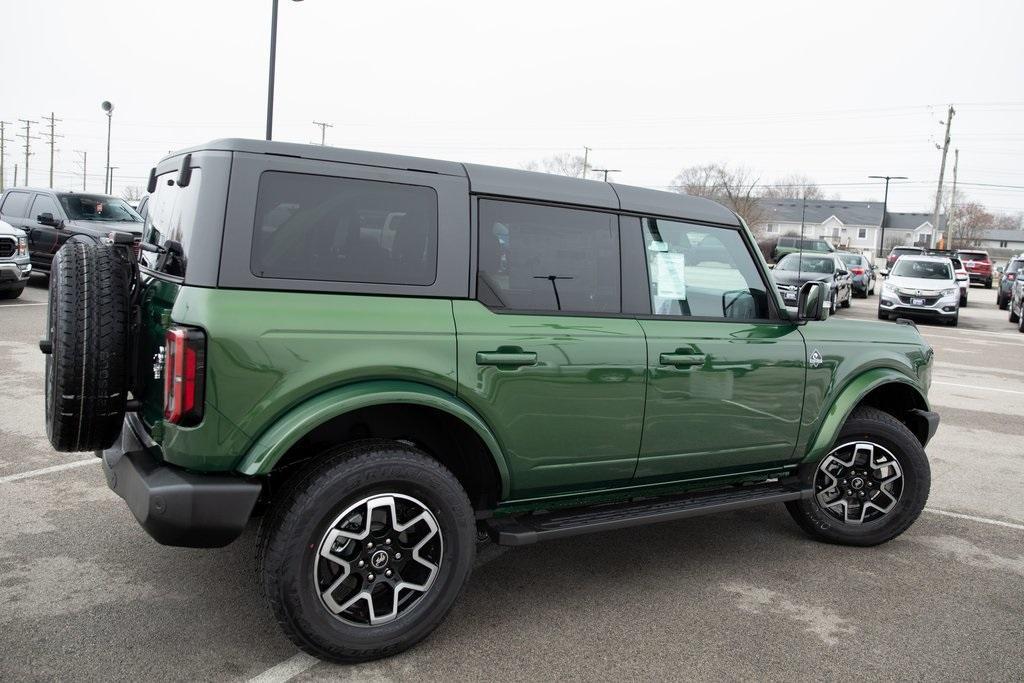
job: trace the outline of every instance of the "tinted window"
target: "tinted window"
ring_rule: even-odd
[[[738,231],[719,228],[713,228],[657,219],[643,219],[643,226],[651,287],[652,309],[656,315],[669,315],[737,319],[768,318],[767,293],[752,257]]]
[[[433,188],[382,182],[279,172],[265,172],[260,179],[250,269],[255,276],[293,279],[413,285],[431,285],[436,279],[438,223],[437,195]]]
[[[604,213],[497,201],[480,201],[478,296],[487,306],[522,310],[612,313],[620,311],[620,279],[618,221],[616,216]]]
[[[35,199],[30,210],[29,217],[34,220],[42,213],[49,213],[56,218],[60,218],[61,214],[56,203],[51,197],[44,195],[36,195]]]
[[[893,275],[905,277],[927,279],[948,280],[953,279],[950,262],[899,259],[892,270]]]
[[[59,198],[71,220],[118,222],[136,222],[141,223],[143,219],[124,201],[120,199],[103,195],[69,194],[60,194]]]
[[[863,266],[863,261],[862,256],[858,254],[840,254],[839,257],[847,267]]]
[[[979,261],[987,261],[989,257],[986,252],[976,251],[959,251],[958,255],[962,260]]]
[[[823,256],[803,254],[790,254],[778,262],[775,269],[781,271],[789,271],[824,274],[834,272],[835,268],[835,263],[832,257],[828,256]]]
[[[182,261],[170,254],[161,256],[150,252],[141,252],[142,260],[148,267],[179,276],[184,276],[195,223],[199,193],[202,181],[201,168],[193,167],[189,183],[186,187],[182,188],[176,185],[173,180],[178,174],[178,170],[158,176],[156,188],[149,201],[143,232],[143,242],[164,247],[169,239],[180,244],[186,260]]]
[[[7,216],[19,218],[25,217],[31,195],[23,192],[10,192],[5,199],[3,204],[0,208],[0,214]]]
[[[1020,260],[1011,260],[1008,264],[1006,271],[1008,273],[1015,273],[1024,265],[1024,261]]]

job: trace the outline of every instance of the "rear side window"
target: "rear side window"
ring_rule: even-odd
[[[166,249],[168,241],[179,243],[184,259],[172,257],[170,253],[161,254],[145,251],[141,253],[142,262],[149,268],[177,276],[184,276],[190,251],[198,208],[198,201],[202,178],[202,169],[193,166],[189,184],[183,188],[178,186],[174,180],[178,171],[159,175],[155,192],[151,196],[143,230],[143,241]]]
[[[478,298],[489,307],[534,311],[597,313],[617,313],[621,310],[618,219],[614,215],[597,212],[490,200],[481,200],[480,207]]]
[[[19,192],[10,192],[5,199],[0,209],[0,214],[7,216],[18,218],[25,217],[31,195],[27,193]]]
[[[655,315],[732,319],[764,319],[769,317],[766,289],[751,255],[738,231],[650,218],[645,218],[643,224],[651,289],[652,309]],[[805,256],[804,260],[812,258],[829,264],[828,272],[832,272],[834,262],[831,256]],[[802,258],[794,253],[782,259]]]
[[[436,279],[438,227],[437,195],[434,188],[357,179],[268,171],[260,177],[251,258],[251,271],[256,277],[404,285],[432,285]]]

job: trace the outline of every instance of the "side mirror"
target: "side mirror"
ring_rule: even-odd
[[[48,226],[55,227],[59,227],[59,223],[50,212],[45,212],[38,215],[36,219],[38,223]]]
[[[799,291],[797,307],[797,316],[800,321],[822,321],[827,319],[829,315],[828,303],[828,285],[820,280],[803,283]]]
[[[889,273],[890,272],[886,269],[884,269],[880,271],[880,274],[883,278],[888,277]]]
[[[844,276],[849,275],[849,271],[844,269],[842,269],[837,271],[837,275],[842,276]]]
[[[776,264],[772,263],[770,264],[768,264],[768,268],[773,270],[774,269]]]
[[[1004,272],[1004,268],[1002,266],[998,266],[1000,267],[997,267],[997,273],[1001,274]]]

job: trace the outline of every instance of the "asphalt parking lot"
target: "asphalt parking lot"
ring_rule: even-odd
[[[352,667],[329,665],[299,654],[279,632],[258,593],[253,567],[253,529],[227,549],[199,551],[161,547],[151,540],[105,483],[98,462],[86,454],[55,454],[43,433],[42,356],[36,347],[45,316],[46,281],[36,277],[20,299],[0,304],[0,645],[0,680],[70,679],[89,680],[244,680],[263,675],[262,680],[611,679],[814,679],[1024,680],[1024,339],[994,305],[995,291],[973,287],[957,328],[921,324],[920,329],[937,353],[931,399],[943,421],[929,449],[934,484],[926,512],[906,534],[882,547],[859,549],[818,544],[805,537],[778,506],[511,549],[491,547],[482,552],[466,593],[430,640],[391,660]],[[837,316],[875,320],[876,300],[857,299]]]

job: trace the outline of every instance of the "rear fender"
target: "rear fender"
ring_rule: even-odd
[[[284,415],[267,430],[252,446],[235,469],[239,472],[251,476],[267,475],[284,454],[300,439],[314,429],[332,419],[355,410],[383,404],[414,404],[441,410],[461,420],[478,434],[490,453],[501,477],[502,498],[507,498],[509,491],[509,474],[505,458],[495,437],[483,420],[467,405],[456,397],[442,390],[426,385],[411,382],[388,380],[379,380],[356,383],[333,389],[307,400]]]

